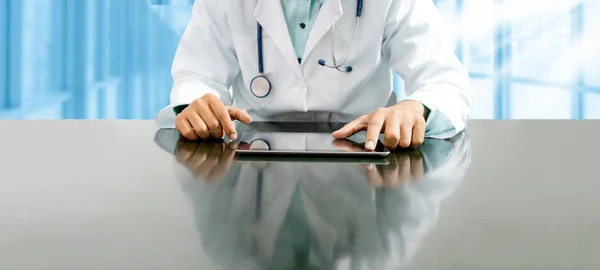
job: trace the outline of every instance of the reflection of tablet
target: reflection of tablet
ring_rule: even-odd
[[[390,153],[379,140],[374,151],[369,151],[364,148],[364,142],[355,136],[345,140],[337,140],[332,137],[330,133],[303,133],[281,132],[244,132],[241,137],[236,151],[241,155],[291,155],[314,156],[329,156],[334,157],[338,156],[383,157]]]

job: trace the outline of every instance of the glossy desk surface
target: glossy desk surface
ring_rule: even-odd
[[[156,133],[151,121],[0,121],[0,156],[2,169],[0,181],[0,269],[57,269],[417,269],[600,269],[600,179],[598,175],[600,148],[600,121],[470,121],[467,133],[447,141],[428,141],[419,151],[396,153],[387,158],[388,166],[335,162],[310,162],[299,160],[281,160],[277,162],[239,161],[220,143],[199,144],[180,141],[170,132]]]

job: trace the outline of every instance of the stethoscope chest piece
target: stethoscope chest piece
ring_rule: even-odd
[[[250,90],[254,96],[255,96],[259,98],[263,98],[269,95],[272,87],[270,82],[265,76],[259,75],[252,80],[250,84]]]

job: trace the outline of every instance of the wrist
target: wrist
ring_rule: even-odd
[[[425,120],[426,119],[427,119],[430,112],[430,109],[420,102],[413,100],[405,100],[400,102],[395,106],[398,106],[402,108],[402,109],[406,109],[416,113],[423,116]]]

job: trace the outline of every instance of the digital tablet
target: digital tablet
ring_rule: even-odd
[[[334,139],[330,133],[306,133],[284,132],[244,132],[240,138],[236,152],[240,155],[285,156],[318,156],[341,157],[386,157],[391,152],[379,141],[377,142],[376,149],[372,151],[365,149],[365,145],[364,140],[360,141],[360,136],[356,136],[342,140]]]

